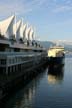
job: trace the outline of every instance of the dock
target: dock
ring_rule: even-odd
[[[7,95],[11,90],[15,89],[15,88],[23,83],[25,84],[27,82],[39,73],[40,73],[39,70],[41,70],[41,69],[46,62],[47,53],[46,49],[42,46],[40,44],[37,40],[35,40],[34,30],[32,26],[25,24],[20,20],[16,22],[15,20],[16,16],[14,15],[13,15],[2,21],[0,21],[0,99],[1,99]]]

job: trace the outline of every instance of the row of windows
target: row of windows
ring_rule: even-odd
[[[10,57],[8,58],[7,63],[8,64],[10,64],[22,62],[29,60],[36,60],[34,61],[42,59],[41,58],[41,56],[39,55],[37,56],[25,57],[12,57],[14,58]],[[6,65],[6,59],[0,59],[0,65]]]
[[[0,65],[6,65],[6,59],[0,59]]]
[[[32,57],[15,57],[11,58],[8,58],[8,64],[18,63],[23,62],[28,60],[32,60]]]

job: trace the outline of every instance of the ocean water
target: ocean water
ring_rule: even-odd
[[[66,56],[65,58],[65,62],[64,66],[58,67],[54,69],[54,68],[47,66],[47,67],[44,71],[43,73],[39,74],[36,78],[29,82],[26,86],[22,88],[12,95],[10,96],[8,100],[4,103],[3,102],[4,108],[72,108],[72,56]]]

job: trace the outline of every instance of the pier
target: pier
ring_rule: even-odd
[[[46,64],[47,60],[46,62],[46,55],[45,57],[43,52],[42,54],[36,53],[38,54],[34,53],[36,54],[31,53],[33,54],[25,53],[27,54],[21,53],[15,53],[11,52],[13,53],[6,52],[2,53],[0,51],[0,71],[1,69],[0,78],[0,89],[2,97],[0,96],[1,99],[5,97],[11,90],[12,88],[13,90],[13,86],[15,88],[21,85],[21,84],[25,84],[30,80],[34,78],[37,74],[39,74],[40,71],[38,70],[40,70],[44,67],[41,67]]]
[[[14,66],[9,66],[8,69],[8,74],[5,75],[5,74],[1,76],[0,77],[0,91],[2,95],[2,98],[0,95],[0,99],[2,99],[6,97],[10,92],[13,92],[13,87],[14,89],[14,90],[23,84],[24,85],[34,78],[35,77],[40,73],[42,72],[42,70],[46,64],[46,61],[42,60],[41,63],[37,64],[33,66],[31,66],[31,63],[27,69],[25,69],[23,64],[21,64]],[[4,71],[5,73],[5,70]]]
[[[14,23],[15,21],[15,15],[13,15],[8,18],[2,21],[0,21],[0,99],[1,99],[7,95],[14,87],[14,91],[15,89],[15,88],[23,83],[25,84],[27,82],[31,79],[32,79],[39,73],[40,73],[41,68],[44,68],[42,67],[46,62],[47,52],[45,48],[42,46],[35,40],[34,31],[32,27],[33,26],[29,26],[28,28],[27,24],[23,24],[23,23],[20,19],[18,22]]]

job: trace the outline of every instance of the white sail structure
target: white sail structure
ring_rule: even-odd
[[[30,40],[30,35],[31,27],[30,27],[26,29],[26,39],[29,40]]]
[[[34,40],[34,32],[32,28],[31,27],[30,35],[30,39],[31,41]]]
[[[23,40],[26,40],[26,33],[27,25],[26,23],[23,27]]]
[[[21,30],[21,23],[22,23],[20,19],[15,25],[14,23],[13,29],[13,33],[17,35],[15,35],[16,40],[19,40],[21,37],[20,28]]]
[[[23,26],[23,23],[20,30],[20,34],[22,35],[20,35],[23,40],[25,39],[25,37],[27,25],[25,23]]]
[[[15,16],[13,14],[12,16],[2,21],[0,21],[0,29],[1,35],[3,35],[5,37],[9,39],[13,34],[13,27]]]
[[[33,26],[28,27],[28,23],[24,24],[23,23],[22,19],[21,21],[20,19],[17,23],[15,19],[17,18],[15,17],[17,16],[13,15],[12,16],[2,21],[0,21],[0,32],[3,37],[10,39],[16,39],[18,42],[21,38],[25,43],[27,40],[30,42],[34,40],[34,31],[32,27]]]

